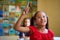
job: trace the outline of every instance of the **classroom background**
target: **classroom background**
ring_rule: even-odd
[[[14,38],[18,39],[18,36],[19,32],[13,29],[14,25],[19,17],[22,11],[26,6],[26,5],[29,1],[30,5],[30,9],[31,8],[29,12],[30,13],[26,15],[26,17],[30,17],[34,15],[33,14],[38,10],[41,10],[46,12],[48,16],[49,20],[49,28],[50,28],[54,31],[55,37],[60,37],[60,30],[59,32],[60,26],[60,17],[59,19],[60,15],[60,0],[0,0],[0,39],[1,39],[3,35],[4,37],[3,38],[7,37],[6,36],[11,39],[16,40],[12,38]],[[7,38],[6,40],[8,40]]]

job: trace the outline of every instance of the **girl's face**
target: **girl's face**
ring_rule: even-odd
[[[27,26],[30,26],[30,19],[26,19],[24,23],[26,27]]]
[[[36,18],[35,21],[38,26],[45,26],[47,22],[47,17],[45,13],[43,12],[39,12],[36,14]]]

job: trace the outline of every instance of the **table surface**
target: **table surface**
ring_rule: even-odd
[[[0,36],[0,40],[16,40],[20,38],[17,36]]]
[[[19,36],[0,36],[0,40],[15,40],[19,39]],[[54,37],[54,40],[60,40],[60,37]]]

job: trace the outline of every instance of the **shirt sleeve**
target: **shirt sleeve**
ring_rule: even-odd
[[[31,26],[28,28],[30,29],[29,33],[30,35],[34,33],[34,28],[35,27]]]

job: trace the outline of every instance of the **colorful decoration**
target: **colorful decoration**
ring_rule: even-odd
[[[27,3],[29,2],[29,7],[30,7],[30,10],[29,13],[25,17],[31,17],[33,14],[37,10],[37,0],[2,0],[2,2],[0,1],[0,32],[1,34],[0,34],[0,37],[2,35],[2,36],[7,35],[10,36],[10,35],[18,35],[19,33],[18,31],[16,31],[13,28],[15,24],[17,21],[21,14],[23,9],[27,6]],[[2,27],[2,28],[1,28]],[[2,33],[1,32],[2,32]]]

